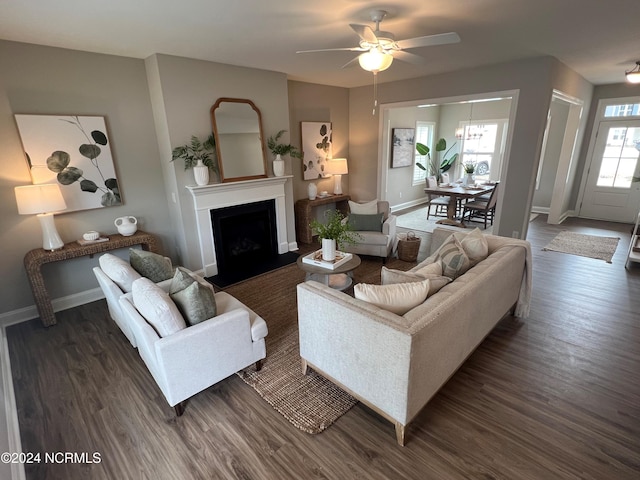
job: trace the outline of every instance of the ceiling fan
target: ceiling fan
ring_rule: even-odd
[[[453,32],[412,38],[404,40],[396,40],[392,33],[380,30],[380,24],[387,14],[385,10],[374,10],[370,12],[371,21],[376,23],[374,31],[369,25],[350,24],[350,26],[360,38],[359,46],[353,47],[323,49],[299,51],[295,53],[305,53],[331,51],[353,51],[362,53],[341,68],[349,66],[358,61],[363,69],[376,73],[388,69],[394,58],[417,65],[424,64],[426,60],[423,57],[404,51],[413,48],[441,45],[461,42],[457,33]]]

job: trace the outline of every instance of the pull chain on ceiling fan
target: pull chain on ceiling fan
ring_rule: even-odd
[[[369,17],[375,24],[375,31],[368,25],[350,24],[350,26],[359,37],[360,41],[357,47],[334,48],[298,51],[295,53],[307,53],[333,51],[345,51],[362,52],[341,68],[352,66],[357,60],[361,68],[374,74],[374,115],[377,107],[377,73],[385,70],[390,67],[394,59],[418,65],[423,65],[427,62],[423,57],[404,51],[408,49],[456,43],[460,42],[460,37],[454,32],[418,37],[397,41],[392,33],[380,30],[380,24],[387,14],[385,10],[372,10]]]

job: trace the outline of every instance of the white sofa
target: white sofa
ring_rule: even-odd
[[[132,293],[123,294],[119,299],[124,317],[137,343],[139,353],[170,406],[174,407],[178,417],[183,413],[183,401],[242,369],[254,364],[259,371],[261,362],[266,356],[265,338],[268,333],[266,322],[252,310],[230,295],[224,292],[214,293],[217,315],[200,323],[182,329],[162,338],[135,307]],[[213,287],[203,279],[190,272],[197,281],[213,291]]]
[[[504,316],[510,313],[524,317],[528,316],[531,280],[531,255],[529,242],[490,235],[486,235],[489,252],[488,257],[412,309],[401,316],[312,281],[297,285],[300,350],[304,372],[310,367],[340,386],[394,424],[398,443],[404,445],[406,427]],[[437,228],[432,235],[432,253],[452,231]]]

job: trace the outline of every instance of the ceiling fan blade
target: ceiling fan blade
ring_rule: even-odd
[[[428,63],[424,57],[411,53],[403,51],[393,51],[392,54],[394,58],[409,63],[416,65],[425,65]]]
[[[313,53],[317,52],[338,51],[352,51],[363,52],[368,50],[360,47],[345,47],[343,48],[336,48],[322,49],[308,50],[300,51],[296,51],[296,53]]]
[[[357,56],[351,60],[341,67],[342,69],[347,68],[349,68],[354,66],[359,63],[358,62],[359,56]]]
[[[361,39],[369,43],[375,44],[379,42],[374,32],[369,25],[354,24],[350,24],[350,26]]]
[[[445,33],[402,40],[396,42],[401,49],[405,49],[421,47],[442,45],[460,42],[460,38],[456,32]]]

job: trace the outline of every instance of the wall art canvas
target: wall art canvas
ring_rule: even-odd
[[[58,183],[67,205],[66,212],[122,205],[121,194],[116,174],[104,117],[100,116],[28,115],[18,114],[15,117],[33,182],[34,184],[51,183]]]
[[[332,159],[332,152],[331,147],[332,137],[331,122],[301,122],[302,149],[304,154],[303,163],[303,176],[304,180],[312,180],[325,177],[325,169],[327,160]]]
[[[414,146],[415,128],[392,128],[392,145],[391,168],[412,166],[414,155]]]

